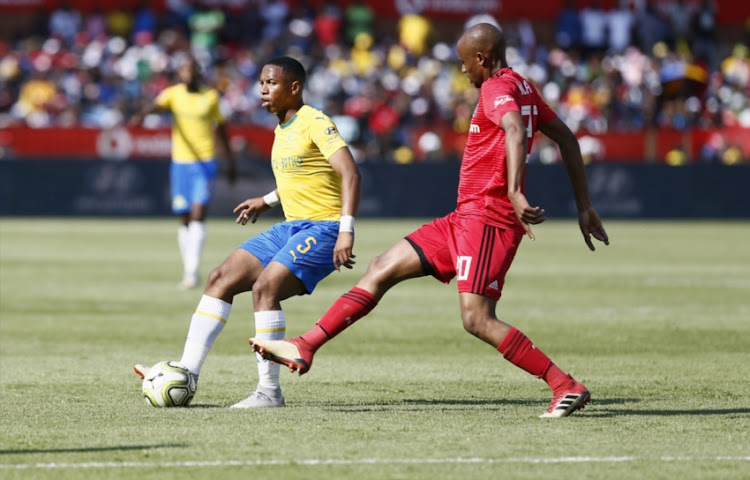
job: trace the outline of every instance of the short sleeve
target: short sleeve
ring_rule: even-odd
[[[521,111],[513,91],[506,82],[498,81],[489,81],[484,84],[481,91],[483,108],[485,116],[496,125],[500,126],[502,117],[509,111]]]
[[[542,125],[548,123],[556,118],[557,118],[557,114],[547,105],[537,92],[538,106],[538,124]]]
[[[317,146],[325,158],[328,159],[337,151],[341,148],[347,146],[346,142],[341,136],[337,128],[331,119],[325,115],[316,115],[310,125],[310,135],[312,140]]]
[[[157,96],[155,100],[155,104],[160,107],[166,109],[171,109],[172,98],[174,90],[172,87],[168,87],[160,92],[158,96]]]

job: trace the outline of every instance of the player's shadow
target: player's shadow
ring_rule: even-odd
[[[540,402],[533,400],[507,399],[488,398],[484,399],[454,399],[436,399],[432,400],[422,399],[405,399],[397,402],[387,403],[366,403],[362,404],[340,403],[333,403],[322,405],[333,410],[345,413],[353,413],[387,411],[446,411],[483,410],[499,410],[510,405],[521,406],[534,406]]]
[[[583,416],[598,417],[638,416],[714,416],[737,415],[743,415],[750,414],[750,408],[746,408],[712,409],[708,408],[702,409],[653,409],[647,410],[627,409],[598,408],[594,407],[589,407],[579,415]]]
[[[187,444],[158,444],[156,445],[128,445],[104,447],[59,448],[53,449],[26,449],[0,450],[0,455],[17,454],[29,454],[52,453],[85,453],[96,452],[119,451],[148,450],[170,448],[185,448],[191,446]]]
[[[641,400],[636,398],[594,398],[585,409],[575,415],[577,417],[597,417],[636,416],[716,416],[746,414],[750,413],[750,408],[718,409],[712,409],[708,408],[702,409],[643,409],[613,408],[609,406],[624,405],[633,405],[641,402]]]

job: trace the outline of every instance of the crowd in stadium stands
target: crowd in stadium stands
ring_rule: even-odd
[[[442,160],[460,154],[444,144],[451,134],[468,132],[472,106],[479,95],[462,74],[455,53],[455,31],[449,37],[429,19],[416,13],[403,15],[397,22],[380,23],[366,2],[357,0],[339,8],[334,1],[317,10],[297,2],[293,8],[282,0],[262,0],[260,8],[242,8],[242,0],[220,8],[210,3],[167,0],[165,10],[156,13],[146,2],[132,12],[123,10],[80,12],[62,6],[41,19],[36,36],[24,36],[0,43],[0,125],[111,127],[120,124],[174,80],[174,68],[181,56],[190,51],[204,68],[206,80],[222,92],[222,109],[233,124],[273,127],[278,120],[260,108],[257,80],[262,61],[284,53],[300,59],[309,71],[305,101],[329,113],[360,159],[388,159],[400,162]],[[530,21],[502,24],[509,43],[509,64],[536,84],[546,100],[574,131],[603,132],[640,130],[649,126],[684,128],[740,125],[750,128],[750,61],[748,36],[733,44],[717,44],[716,13],[710,0],[698,4],[677,0],[654,4],[639,0],[606,11],[594,0],[580,10],[571,1],[559,14],[554,25],[554,41],[541,43]],[[145,125],[153,127],[167,125],[170,119],[151,116]],[[480,15],[468,19],[466,23],[497,20]]]

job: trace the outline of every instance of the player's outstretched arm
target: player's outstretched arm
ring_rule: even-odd
[[[226,123],[218,123],[216,127],[216,133],[224,151],[224,157],[227,163],[227,178],[230,185],[235,183],[237,176],[236,160],[230,144],[228,131]]]
[[[609,246],[609,240],[607,234],[595,209],[591,204],[585,170],[578,141],[573,133],[561,119],[557,118],[552,121],[540,126],[539,130],[558,144],[562,158],[571,181],[579,217],[579,225],[585,241],[591,251],[595,250],[591,236]]]
[[[361,195],[361,176],[348,147],[342,147],[333,154],[328,160],[334,170],[341,177],[342,185],[342,223],[334,250],[334,256],[333,260],[336,270],[340,270],[341,266],[351,269],[355,263],[353,251],[354,238],[353,225],[353,219],[357,216]],[[347,221],[343,221],[343,217],[352,217]]]
[[[152,101],[146,105],[138,112],[132,115],[127,123],[131,127],[139,127],[142,123],[144,118],[148,115],[154,113],[160,113],[166,111],[166,109]]]

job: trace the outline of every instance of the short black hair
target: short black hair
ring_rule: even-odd
[[[304,86],[306,79],[306,73],[302,64],[297,60],[288,56],[283,56],[270,59],[265,65],[272,65],[280,67],[285,75],[289,76],[292,81],[297,81]]]

